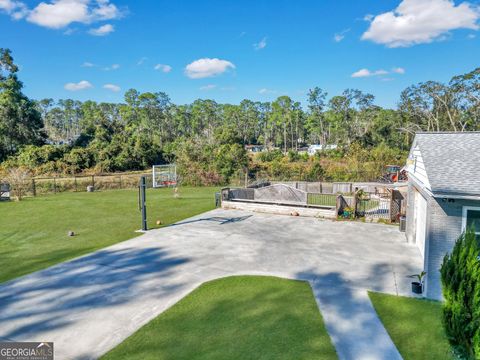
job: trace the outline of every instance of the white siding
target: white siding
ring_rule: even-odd
[[[418,145],[414,144],[414,145],[410,153],[409,158],[407,164],[407,171],[409,175],[413,175],[426,189],[431,190],[430,184],[428,178],[425,166],[420,149]]]
[[[423,259],[425,259],[425,251],[426,229],[427,207],[427,202],[425,198],[417,191],[415,193],[415,222],[416,244],[419,249]]]

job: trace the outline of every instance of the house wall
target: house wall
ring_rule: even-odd
[[[428,202],[428,212],[427,231],[428,253],[428,261],[426,265],[427,277],[427,290],[426,297],[442,300],[440,274],[439,270],[441,267],[445,254],[451,251],[458,237],[462,231],[462,214],[463,206],[480,206],[480,201],[464,200],[455,199],[452,203],[446,200],[429,197]]]
[[[458,237],[462,231],[462,218],[464,206],[480,206],[480,201],[466,200],[462,200],[456,199],[452,201],[434,198],[424,191],[420,185],[413,180],[409,180],[408,186],[406,237],[409,243],[415,244],[416,238],[415,192],[420,192],[427,200],[426,242],[425,244],[424,269],[428,272],[425,280],[426,290],[426,297],[439,300],[442,300],[441,287],[440,270],[445,254],[451,251]]]
[[[414,144],[412,148],[410,153],[409,158],[406,169],[410,176],[414,175],[419,182],[423,184],[427,189],[431,189],[427,174],[426,168],[423,159],[420,149],[418,145]]]
[[[408,243],[415,243],[415,194],[416,190],[414,185],[411,180],[408,183],[407,199],[406,212],[406,237]]]
[[[406,218],[406,234],[407,242],[410,243],[415,244],[416,240],[416,225],[415,202],[416,192],[418,192],[428,201],[432,196],[424,190],[422,185],[416,181],[413,177],[409,177],[407,195]],[[426,236],[428,239],[428,225],[429,219],[428,214],[429,210],[427,205],[427,232]]]

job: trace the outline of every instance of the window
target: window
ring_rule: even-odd
[[[480,235],[480,207],[475,207],[465,206],[467,207],[463,207],[463,230],[464,230],[473,226],[475,230],[476,235]]]

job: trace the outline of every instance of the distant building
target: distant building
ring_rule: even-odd
[[[308,148],[308,154],[312,156],[319,152],[327,150],[333,150],[337,148],[337,145],[335,144],[328,144],[326,145],[316,144],[314,145],[310,145]]]
[[[262,152],[266,150],[265,146],[263,145],[245,145],[245,150],[249,152],[256,153]]]
[[[46,142],[49,145],[58,145],[56,146],[65,145],[73,145],[75,142],[79,137],[79,135],[76,135],[71,138],[65,139],[55,140],[51,139],[47,139]]]

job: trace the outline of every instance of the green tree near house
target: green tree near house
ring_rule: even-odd
[[[441,274],[443,293],[445,300],[443,311],[444,323],[447,336],[455,351],[461,358],[470,359],[480,359],[480,247],[479,240],[476,236],[473,228],[470,228],[458,238],[452,252],[445,256],[441,269]]]

